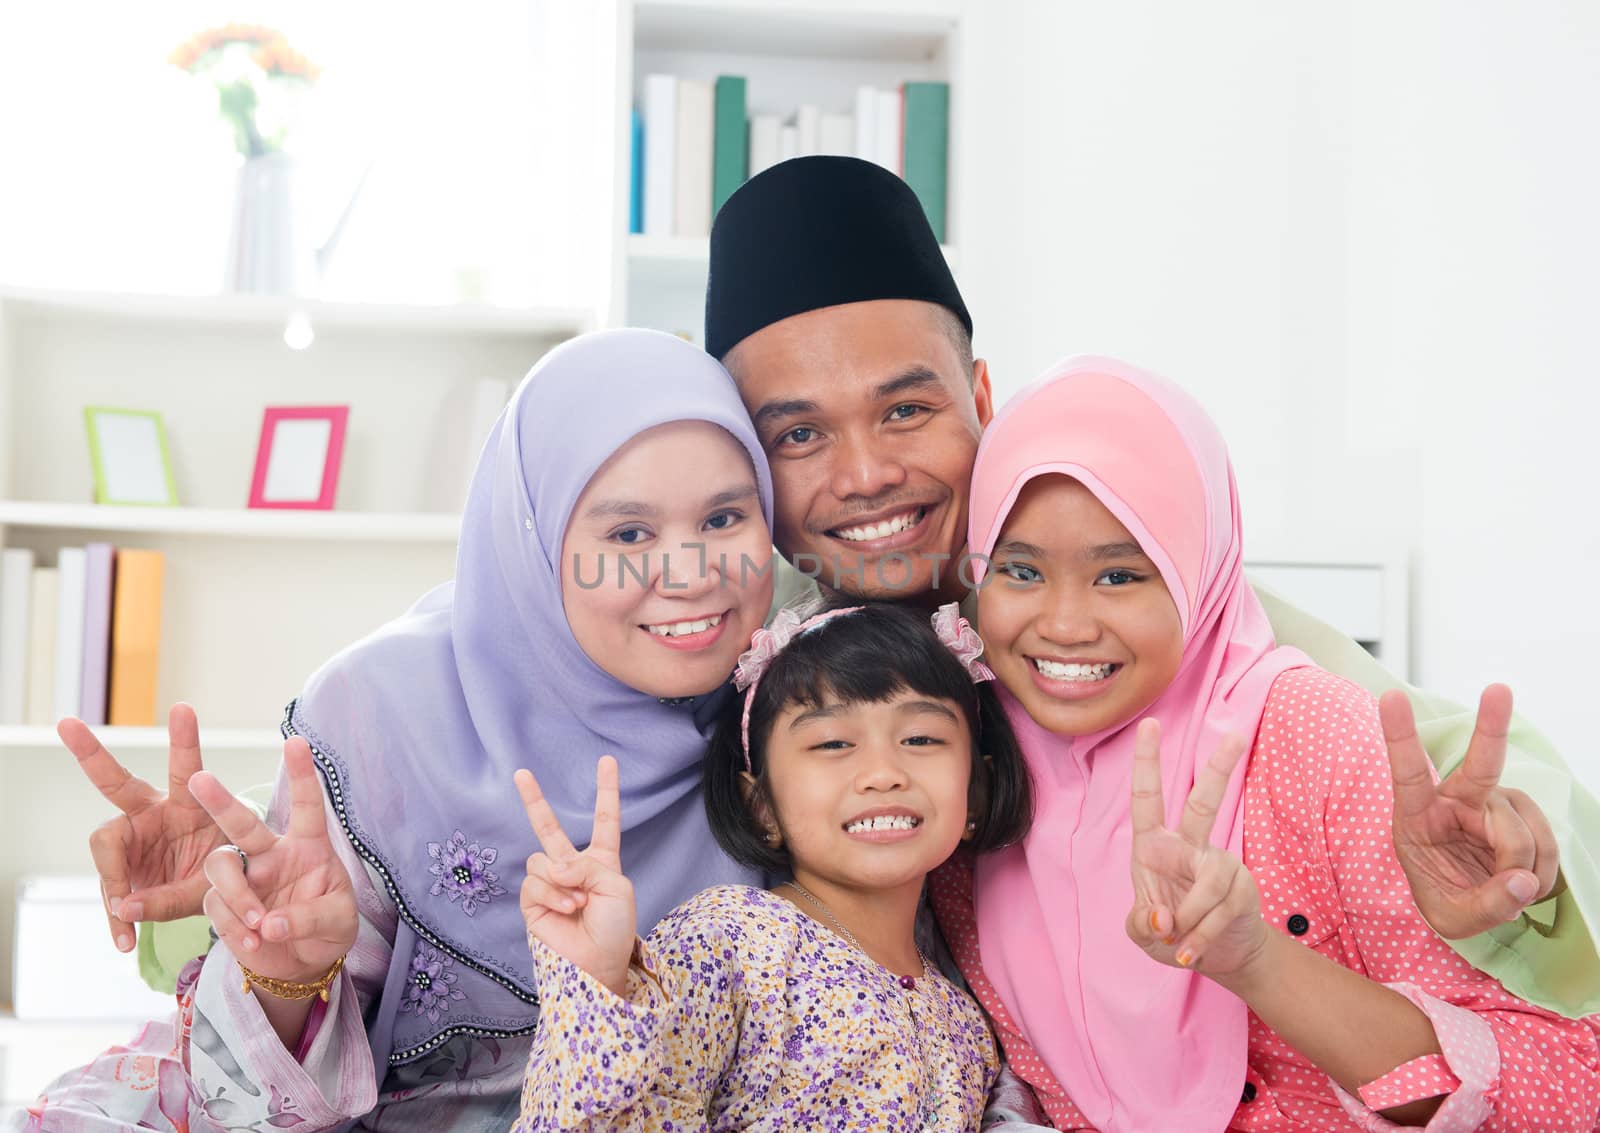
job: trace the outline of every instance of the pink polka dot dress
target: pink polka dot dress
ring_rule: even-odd
[[[1322,670],[1301,667],[1282,674],[1274,683],[1246,774],[1244,859],[1261,891],[1263,914],[1270,925],[1329,959],[1404,994],[1432,1020],[1442,1053],[1410,1061],[1349,1095],[1251,1013],[1246,1076],[1229,1129],[1254,1133],[1377,1131],[1400,1129],[1379,1112],[1425,1098],[1444,1098],[1426,1128],[1431,1133],[1587,1133],[1600,1128],[1600,1016],[1571,1021],[1515,998],[1491,977],[1473,968],[1435,935],[1416,908],[1391,842],[1392,785],[1375,704],[1367,693]],[[972,895],[973,859],[958,856],[930,878],[930,898],[953,955],[979,1001],[989,1013],[1010,1067],[1033,1087],[1055,1128],[1088,1131],[1090,1126],[1012,1020],[983,971]]]

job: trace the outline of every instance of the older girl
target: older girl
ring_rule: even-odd
[[[1084,1130],[1372,1130],[1425,1125],[1430,1130],[1590,1131],[1600,1109],[1598,1020],[1568,1020],[1518,999],[1443,944],[1415,909],[1389,833],[1394,796],[1377,707],[1368,695],[1277,645],[1242,571],[1238,500],[1223,440],[1197,405],[1173,385],[1112,360],[1085,358],[1065,362],[1011,402],[985,434],[974,475],[969,544],[990,563],[979,603],[989,657],[1038,788],[1039,819],[1023,844],[942,874],[934,900],[963,972],[994,1017],[1010,1063],[1036,1088],[1057,1127]]]

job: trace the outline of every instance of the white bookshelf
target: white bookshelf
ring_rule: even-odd
[[[230,786],[249,787],[270,779],[282,746],[276,728],[284,706],[328,657],[394,617],[453,574],[462,492],[482,438],[465,436],[472,389],[484,377],[515,383],[550,347],[597,322],[586,310],[311,302],[263,296],[138,295],[0,288],[0,545],[31,548],[41,566],[53,564],[61,548],[96,541],[163,551],[165,558],[156,727],[96,730],[109,749],[134,772],[162,783],[166,776],[165,709],[179,699],[197,707],[205,763]],[[19,875],[90,873],[87,835],[111,814],[48,725],[0,727],[0,1003],[11,1000],[14,905]],[[334,511],[250,510],[246,506],[265,406],[348,404],[350,413]],[[82,409],[91,404],[161,412],[182,506],[169,508],[95,506]],[[290,350],[283,329],[295,313],[309,318],[316,336],[308,349]],[[0,1024],[0,1039],[14,1039],[34,1023]]]
[[[69,314],[85,318],[130,319],[197,326],[284,328],[291,315],[305,315],[316,329],[414,331],[442,334],[518,337],[549,335],[565,337],[586,326],[591,316],[581,308],[514,308],[480,304],[366,304],[247,294],[170,295],[57,291],[15,287],[0,289],[0,298],[17,314]]]
[[[455,543],[461,521],[456,513],[373,513],[346,511],[307,511],[263,509],[128,507],[0,499],[0,527],[110,536],[128,532],[221,539],[398,543]]]
[[[960,40],[969,5],[956,0],[797,0],[621,0],[617,22],[613,225],[618,237],[613,256],[609,313],[611,323],[650,326],[702,341],[708,243],[704,240],[628,235],[631,157],[631,113],[646,74],[661,73],[705,81],[727,73],[747,78],[747,113],[789,115],[802,103],[815,104],[825,112],[853,113],[855,89],[863,84],[892,89],[907,80],[939,80],[951,83],[950,159],[946,255],[955,267],[963,219],[957,172],[961,159],[959,105],[966,82]]]

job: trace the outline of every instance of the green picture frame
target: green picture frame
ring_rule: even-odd
[[[170,453],[161,416],[159,412],[106,406],[88,406],[83,410],[94,482],[94,503],[115,506],[175,507],[179,504]]]

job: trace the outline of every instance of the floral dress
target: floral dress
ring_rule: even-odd
[[[931,968],[908,989],[901,979],[782,898],[747,886],[708,889],[668,914],[641,947],[623,999],[536,940],[531,945],[543,1009],[523,1088],[519,1133],[556,1130],[787,1130],[976,1131],[999,1066],[993,1040],[978,1005]]]

